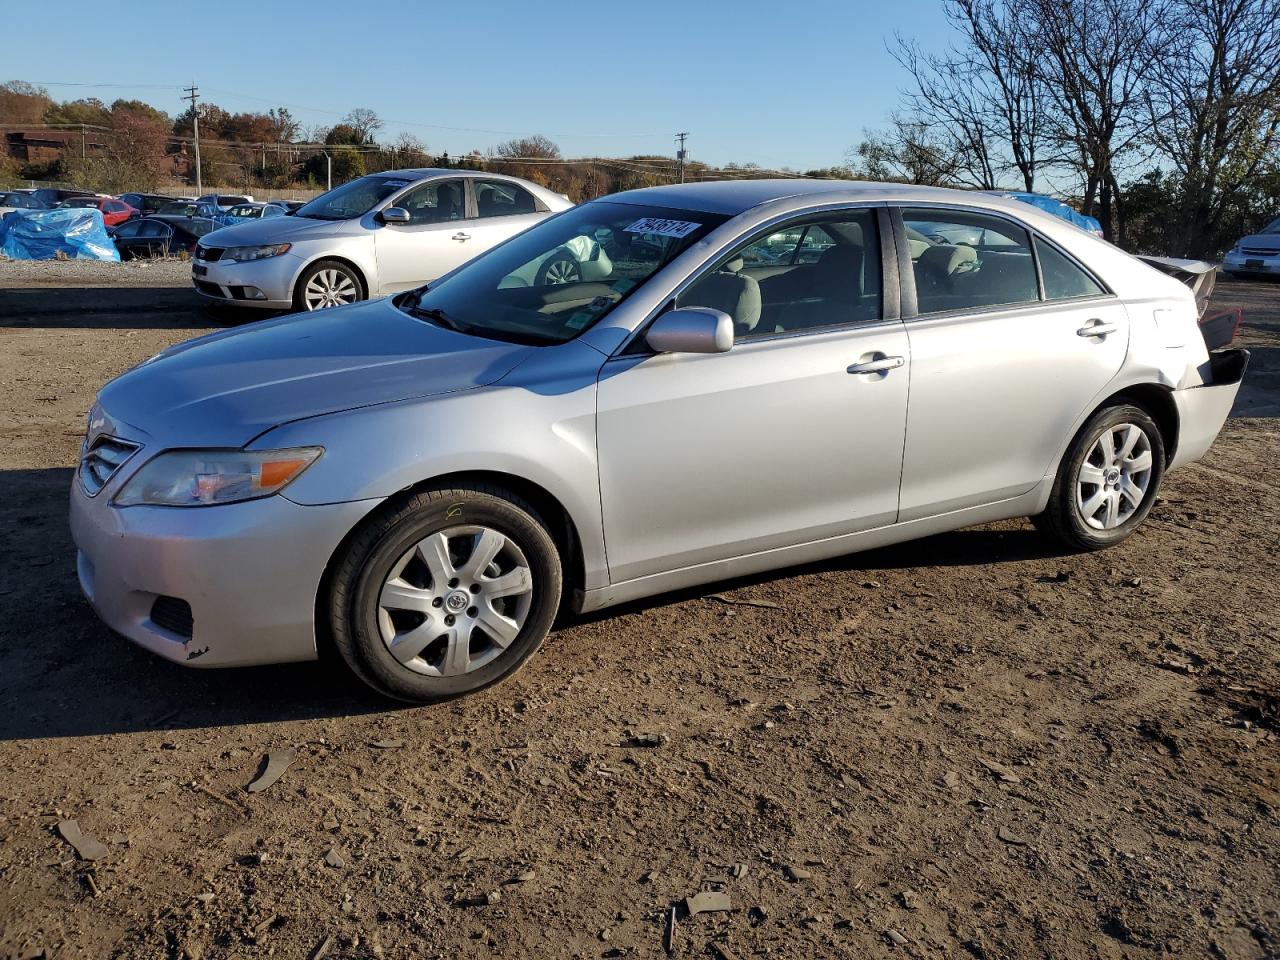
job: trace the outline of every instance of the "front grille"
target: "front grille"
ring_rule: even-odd
[[[193,282],[197,289],[201,292],[214,297],[223,297],[224,295],[220,286],[203,280],[195,279]]]
[[[78,472],[83,487],[90,496],[96,495],[111,478],[124,462],[139,449],[140,444],[103,434],[99,436],[90,444],[82,455]]]
[[[202,245],[197,245],[196,259],[208,262],[215,262],[219,260],[225,251],[225,248],[211,247],[206,247]]]
[[[189,638],[193,637],[193,618],[191,608],[186,601],[170,596],[160,595],[154,600],[150,615],[150,619],[156,626],[182,637]]]
[[[1241,247],[1241,252],[1245,255],[1250,256],[1267,257],[1280,255],[1280,248]]]

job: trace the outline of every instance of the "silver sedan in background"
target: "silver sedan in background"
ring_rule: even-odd
[[[192,262],[194,289],[208,300],[227,305],[273,309],[315,310],[400,292],[436,278],[552,214],[573,206],[565,197],[532,183],[512,177],[458,170],[414,169],[373,174],[348,182],[312,200],[287,216],[264,217],[227,227],[204,238]]]
[[[1028,516],[1070,550],[1103,549],[1132,535],[1152,508],[1164,474],[1203,456],[1224,423],[1248,361],[1244,350],[1207,350],[1191,290],[1097,238],[1032,206],[988,195],[896,185],[796,180],[700,184],[625,192],[580,206],[546,221],[429,285],[389,299],[222,331],[173,347],[106,385],[92,410],[70,504],[81,587],[108,625],[161,656],[198,667],[309,660],[328,636],[356,675],[389,696],[425,702],[472,692],[508,676],[541,644],[560,608],[588,611],[678,588],[815,560],[1005,518]],[[591,271],[549,271],[568,251]]]

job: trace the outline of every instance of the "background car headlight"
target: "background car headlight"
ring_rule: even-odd
[[[175,451],[162,454],[149,461],[128,481],[114,500],[120,506],[143,504],[178,506],[200,506],[230,503],[264,497],[277,493],[313,463],[324,452],[322,447],[301,447],[288,449],[262,451],[206,450]]]
[[[286,253],[290,249],[291,244],[283,243],[281,244],[233,247],[227,249],[222,256],[222,261],[237,262],[245,262],[273,257]]]

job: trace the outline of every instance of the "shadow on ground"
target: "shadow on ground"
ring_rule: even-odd
[[[145,652],[103,626],[80,593],[76,578],[73,546],[67,524],[67,492],[73,476],[70,468],[0,471],[0,528],[6,531],[3,547],[8,561],[0,571],[0,697],[6,708],[0,715],[0,741],[259,723],[380,712],[398,706],[369,694],[336,662],[326,662],[208,671],[182,667]],[[838,572],[874,579],[875,571],[905,567],[983,565],[1034,560],[1056,555],[1054,546],[1031,529],[983,529],[961,531],[820,563],[669,594],[584,617],[569,617],[560,629],[569,631],[577,624],[678,603],[710,593],[727,593],[804,574]]]

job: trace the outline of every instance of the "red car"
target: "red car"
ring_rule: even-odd
[[[105,225],[109,227],[115,227],[141,212],[136,208],[121,200],[109,197],[87,196],[71,198],[58,205],[63,207],[80,208],[95,208],[101,211]]]

